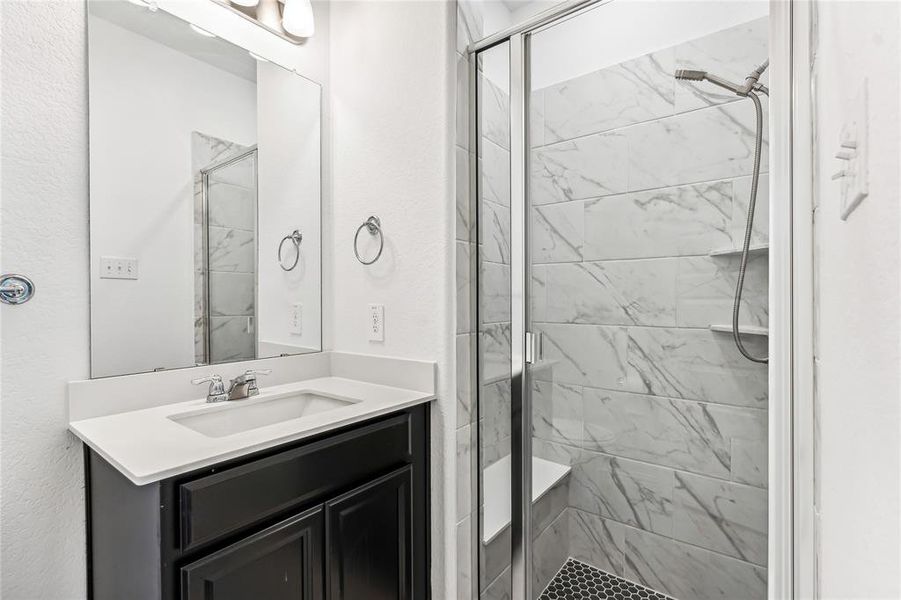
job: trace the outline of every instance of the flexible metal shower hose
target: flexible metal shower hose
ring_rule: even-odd
[[[756,115],[756,125],[755,152],[747,218],[739,271],[735,294],[733,309],[733,318],[732,327],[735,344],[742,355],[749,360],[758,363],[768,364],[768,357],[755,357],[745,348],[739,334],[739,320],[741,300],[747,266],[751,238],[755,213],[757,192],[760,172],[760,166],[762,150],[763,121],[762,108],[760,98],[753,91],[747,94],[754,104]]]

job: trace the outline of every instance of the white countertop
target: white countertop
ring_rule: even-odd
[[[248,400],[233,401],[235,404],[261,402],[286,392],[310,391],[347,399],[354,403],[327,411],[299,417],[221,437],[209,437],[172,420],[173,416],[207,410],[222,410],[222,403],[207,404],[204,398],[71,421],[68,428],[86,444],[137,485],[145,485],[264,449],[305,438],[429,401],[436,397],[433,393],[370,383],[342,377],[328,376],[266,387],[262,381],[260,395]]]

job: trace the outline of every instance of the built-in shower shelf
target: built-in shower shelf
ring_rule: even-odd
[[[739,333],[741,334],[759,336],[768,336],[768,328],[764,327],[745,325],[739,325]],[[713,324],[708,327],[711,331],[719,333],[725,333],[732,334],[732,325],[727,325]]]
[[[729,249],[722,249],[709,252],[709,256],[713,257],[724,256],[733,256],[742,254],[742,249],[727,248]],[[751,245],[749,248],[749,254],[760,254],[768,252],[769,248],[768,244],[762,244],[758,245]]]
[[[483,490],[484,504],[482,508],[482,542],[487,544],[494,540],[503,530],[511,524],[511,459],[511,455],[506,455],[485,469],[483,473]],[[535,503],[570,473],[572,467],[532,456],[532,499]]]

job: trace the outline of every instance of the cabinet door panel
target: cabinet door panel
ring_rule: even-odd
[[[358,488],[326,504],[326,592],[328,600],[410,600],[412,596],[411,494],[412,486],[412,466],[407,466]]]
[[[321,506],[286,520],[182,568],[182,600],[247,600],[253,598],[272,600],[319,600],[322,596],[322,581],[323,511]]]

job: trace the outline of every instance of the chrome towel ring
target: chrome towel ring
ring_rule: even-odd
[[[365,222],[358,227],[354,239],[354,253],[359,262],[365,265],[370,265],[376,262],[380,257],[384,248],[384,236],[381,228],[381,224],[379,218],[375,216],[370,216]],[[358,238],[360,233],[365,227],[370,235],[379,235],[379,248],[377,253],[374,258],[369,261],[364,260],[360,255],[358,249]]]
[[[297,230],[294,230],[291,234],[284,237],[281,241],[278,248],[278,262],[280,267],[285,271],[291,271],[298,265],[300,254],[300,248],[303,237],[301,233]],[[286,267],[282,255],[283,247],[286,241],[291,241],[294,247],[295,256],[291,265]]]

